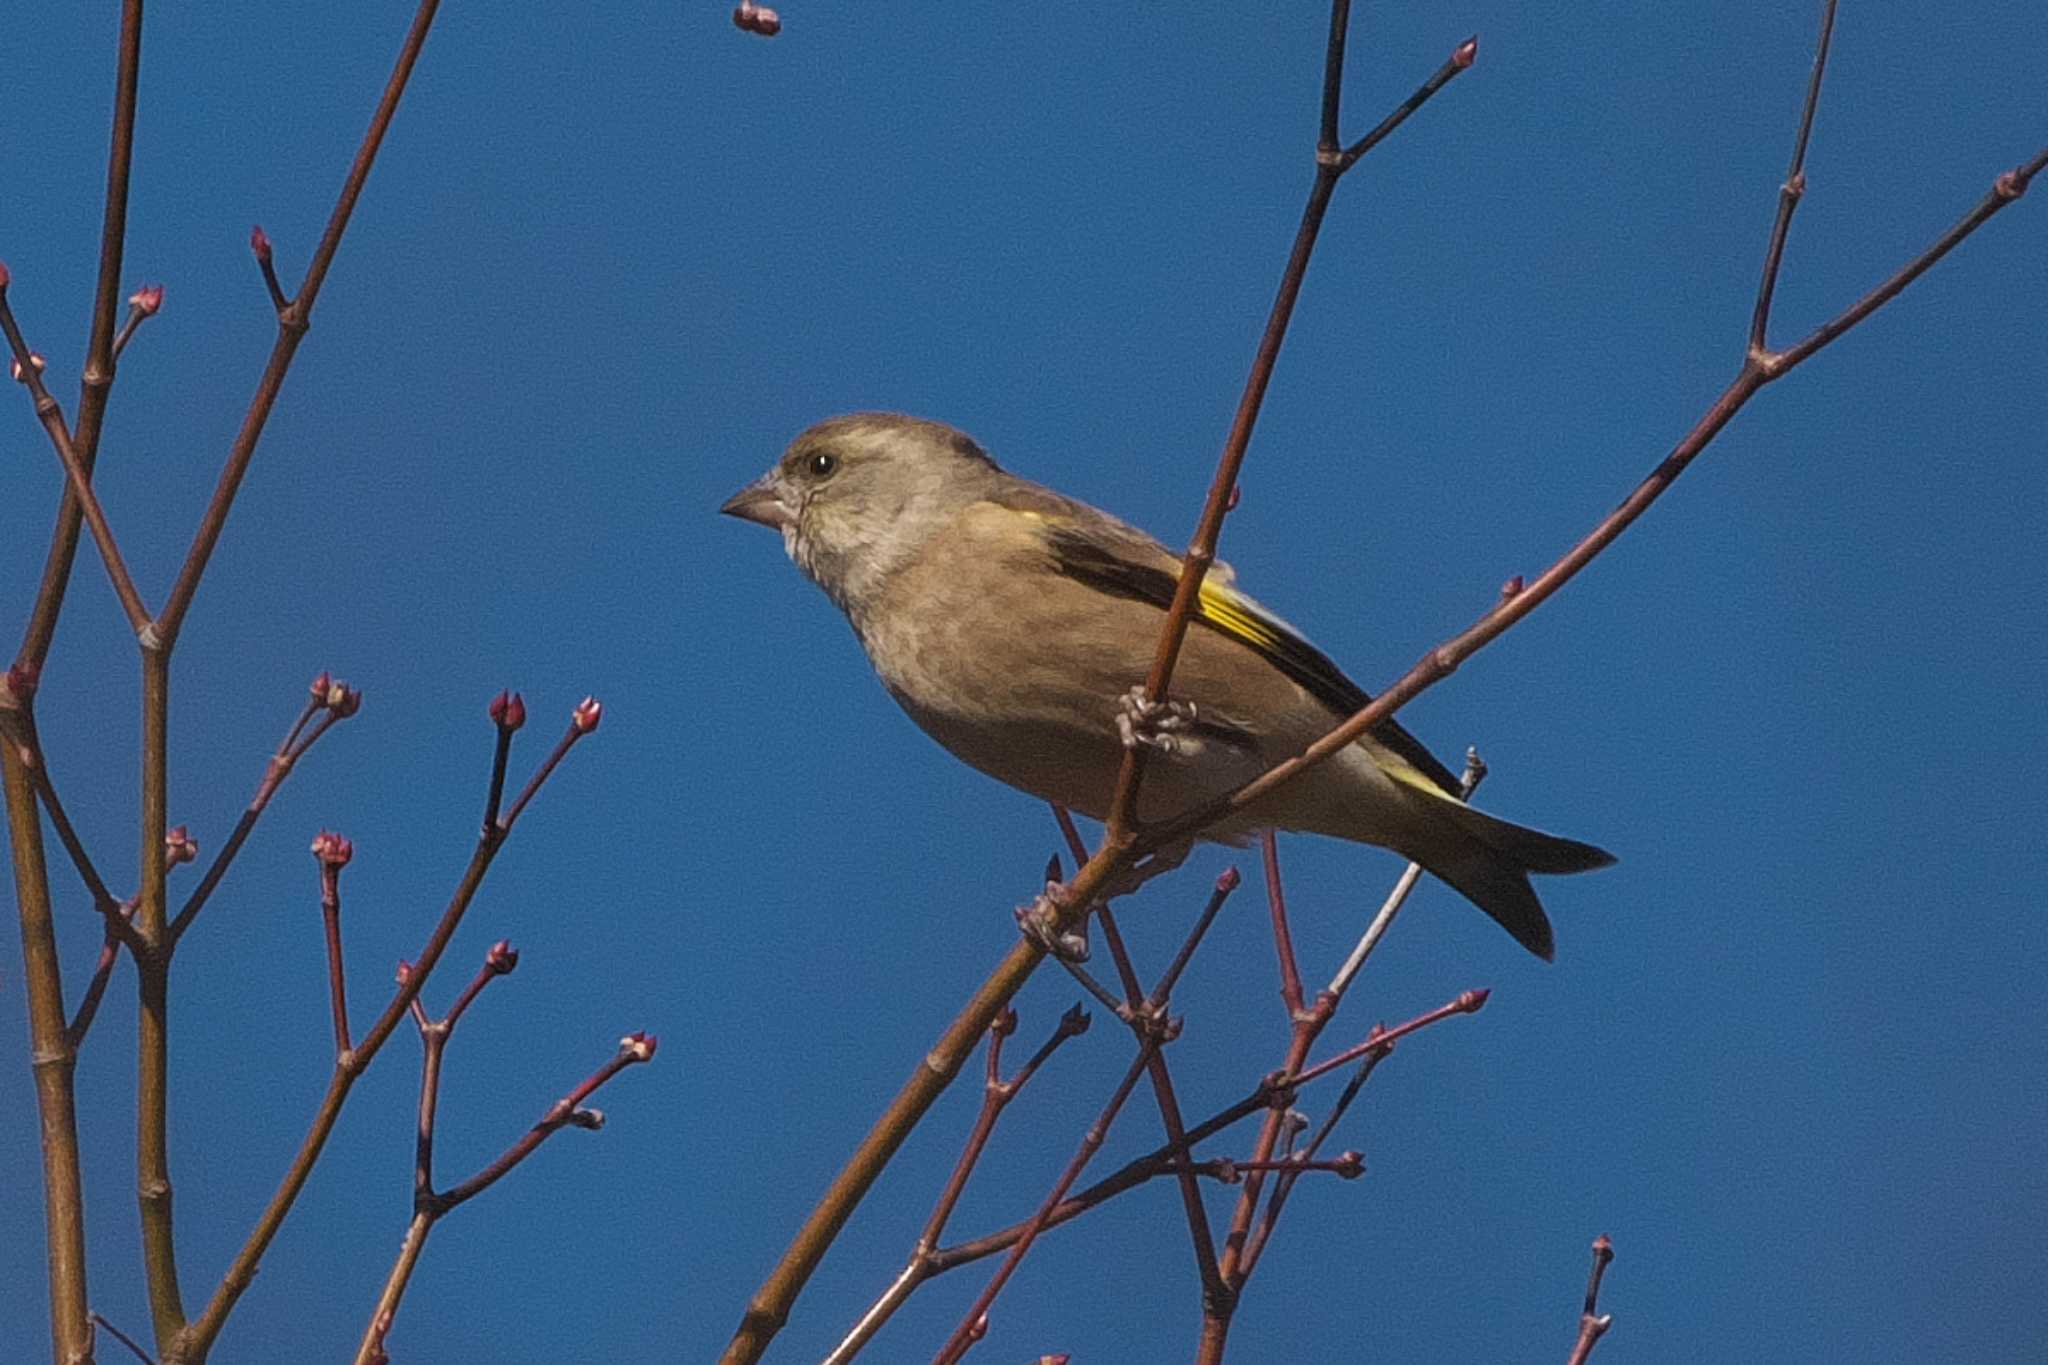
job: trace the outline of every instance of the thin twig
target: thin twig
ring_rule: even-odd
[[[1341,999],[1370,955],[1389,929],[1422,875],[1423,869],[1419,863],[1412,862],[1407,865],[1371,922],[1326,988],[1326,994]],[[1460,798],[1468,801],[1489,772],[1476,747],[1468,747],[1465,766],[1460,783]]]
[[[1791,220],[1805,189],[1804,162],[1816,112],[1836,15],[1837,0],[1824,0],[1819,34],[1790,165],[1781,187],[1777,215],[1769,238],[1749,336],[1749,354],[1759,356],[1767,350],[1767,333],[1775,287],[1789,234]]]
[[[939,1244],[952,1213],[993,1132],[997,1119],[1060,1044],[1088,1030],[1090,1019],[1077,1003],[1064,1014],[1049,1036],[1015,1076],[1006,1081],[1000,1075],[1001,1042],[1015,1027],[1015,1012],[1005,1011],[988,1031],[987,1068],[982,1104],[961,1153],[902,1271],[827,1357],[823,1365],[848,1365],[931,1273],[929,1257]]]
[[[293,725],[267,761],[256,790],[231,833],[169,926],[168,933],[173,945],[181,939],[226,874],[275,793],[294,770],[298,761],[336,724],[354,714],[361,702],[361,692],[333,680],[325,671],[314,680],[310,694]],[[321,717],[309,732],[307,724],[317,714]]]
[[[324,1149],[352,1086],[414,1005],[425,982],[452,939],[509,832],[501,826],[482,830],[468,865],[438,923],[400,981],[397,992],[361,1040],[338,1059],[311,1124],[281,1182],[222,1277],[206,1307],[165,1355],[164,1365],[197,1365],[207,1354],[233,1308],[246,1289]]]
[[[109,1320],[97,1311],[92,1311],[89,1318],[96,1327],[104,1329],[146,1365],[154,1365],[153,1360],[140,1344],[117,1327]]]
[[[415,16],[297,294],[279,314],[277,335],[268,361],[228,455],[215,490],[203,514],[189,552],[150,634],[166,649],[175,642],[296,351],[310,325],[312,309],[434,19],[440,0],[420,0]]]
[[[1592,1245],[1592,1260],[1577,1338],[1567,1361],[1567,1365],[1584,1365],[1594,1346],[1612,1325],[1612,1316],[1598,1313],[1598,1297],[1604,1273],[1614,1254],[1609,1238],[1603,1234],[1595,1239]]]
[[[113,532],[91,484],[90,470],[83,464],[59,404],[44,385],[34,352],[29,346],[8,301],[6,278],[0,275],[0,329],[12,353],[17,376],[29,390],[36,410],[67,477],[69,492],[82,513],[98,547],[116,595],[132,629],[141,634],[150,624],[150,616],[121,554]]]
[[[90,340],[81,382],[80,409],[73,442],[79,462],[88,475],[94,470],[113,371],[110,342],[102,349],[103,339],[111,336],[122,270],[139,75],[142,6],[139,0],[124,0],[117,50],[117,74],[110,134],[107,185]],[[68,481],[60,500],[44,570],[16,662],[35,671],[46,661],[70,581],[81,530],[81,507]]]
[[[1033,1216],[1010,1247],[1009,1253],[935,1358],[934,1365],[947,1365],[957,1360],[977,1336],[976,1326],[985,1322],[987,1310],[1051,1216],[1107,1136],[1108,1131],[1144,1071],[1157,1044],[1156,1036],[1148,1036],[1104,1107],[1084,1135],[1081,1144]]]

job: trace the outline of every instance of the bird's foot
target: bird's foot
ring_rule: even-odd
[[[1075,964],[1086,962],[1091,953],[1084,920],[1073,928],[1063,931],[1056,930],[1063,905],[1064,886],[1056,882],[1048,882],[1046,890],[1031,903],[1018,907],[1014,912],[1020,932],[1056,959]]]
[[[1179,755],[1190,747],[1188,735],[1197,723],[1197,710],[1193,703],[1167,700],[1154,702],[1150,699],[1144,686],[1138,684],[1117,699],[1116,726],[1123,746],[1130,751],[1142,746],[1152,748],[1170,757]]]

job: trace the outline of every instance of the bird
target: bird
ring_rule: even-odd
[[[939,421],[888,412],[859,412],[823,420],[800,433],[767,472],[722,503],[721,512],[779,531],[789,558],[843,611],[885,689],[921,729],[963,762],[1021,791],[1099,820],[1107,817],[1125,747],[1142,743],[1157,751],[1140,790],[1140,823],[1181,815],[1295,755],[1368,703],[1370,697],[1296,629],[1238,587],[1231,567],[1217,560],[1203,581],[1166,705],[1147,705],[1142,687],[1183,562],[1156,538],[1099,509],[1005,470],[968,434]],[[1391,718],[1330,759],[1202,832],[1201,838],[1239,844],[1266,831],[1306,832],[1391,849],[1450,885],[1541,959],[1554,958],[1554,932],[1528,875],[1578,873],[1612,864],[1609,852],[1481,813],[1462,799],[1459,778]]]

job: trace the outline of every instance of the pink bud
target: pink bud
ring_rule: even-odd
[[[198,846],[189,833],[188,827],[182,824],[166,832],[165,839],[167,862],[172,865],[194,862],[199,854]]]
[[[588,696],[577,705],[572,714],[572,725],[580,734],[588,734],[596,729],[602,717],[602,705],[593,697]]]
[[[1216,891],[1220,894],[1231,894],[1241,885],[1241,874],[1235,866],[1226,868],[1216,879]]]
[[[519,952],[506,940],[500,940],[489,949],[486,958],[486,966],[493,973],[499,975],[507,975],[515,969],[519,960]]]
[[[353,847],[350,840],[333,832],[322,830],[311,843],[311,850],[323,866],[337,870],[347,864],[352,857]]]
[[[145,316],[153,315],[159,311],[164,295],[164,287],[160,284],[142,286],[134,295],[130,296],[129,303]]]
[[[1461,69],[1470,68],[1476,59],[1477,39],[1476,35],[1464,42],[1455,50],[1450,59],[1452,64]]]
[[[1475,989],[1465,991],[1457,998],[1456,1005],[1459,1011],[1469,1013],[1478,1011],[1485,1005],[1490,995],[1490,989]]]
[[[1355,1150],[1345,1150],[1333,1162],[1333,1170],[1340,1178],[1348,1180],[1357,1178],[1364,1173],[1365,1166],[1363,1154]]]
[[[1503,599],[1510,599],[1520,594],[1524,589],[1524,579],[1522,575],[1514,575],[1503,582],[1500,589],[1500,594]]]
[[[354,715],[359,711],[362,700],[362,692],[358,689],[345,687],[340,689],[341,695],[339,700],[333,704],[333,709],[337,717],[344,719]]]
[[[1226,501],[1225,508],[1226,512],[1236,510],[1241,499],[1241,486],[1234,483]]]
[[[526,716],[526,709],[522,697],[516,692],[502,691],[490,703],[489,712],[491,718],[502,730],[513,731],[523,726]]]
[[[317,707],[329,706],[329,694],[334,682],[330,673],[324,670],[311,681],[310,692]]]
[[[782,27],[779,15],[775,10],[755,4],[752,0],[743,0],[733,11],[732,19],[737,27],[766,37],[774,37]]]
[[[11,281],[11,274],[4,262],[0,262],[0,289],[5,289]]]
[[[631,1060],[638,1062],[646,1062],[652,1058],[658,1046],[658,1038],[652,1034],[637,1031],[620,1038],[620,1049],[631,1054]]]
[[[252,226],[250,237],[250,246],[258,261],[267,264],[272,260],[273,251],[271,241],[260,225]]]
[[[397,984],[403,986],[409,983],[413,973],[413,964],[408,960],[401,959],[397,964],[394,975]]]

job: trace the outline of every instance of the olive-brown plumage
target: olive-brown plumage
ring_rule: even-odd
[[[844,610],[884,686],[919,726],[963,761],[1019,789],[1100,819],[1107,811],[1120,763],[1119,708],[1125,693],[1145,677],[1181,561],[1156,540],[1101,511],[1003,471],[967,435],[940,423],[888,413],[859,413],[822,422],[799,435],[773,469],[726,502],[721,510],[780,530],[791,558]],[[1460,801],[1455,778],[1397,723],[1391,722],[1205,836],[1234,842],[1263,827],[1311,832],[1394,849],[1454,886],[1540,957],[1553,955],[1551,926],[1527,879],[1529,873],[1571,873],[1611,863],[1604,850],[1501,821]],[[1295,630],[1236,587],[1228,565],[1213,566],[1174,673],[1173,697],[1193,710],[1148,769],[1138,813],[1147,821],[1178,814],[1301,751],[1368,698]]]

